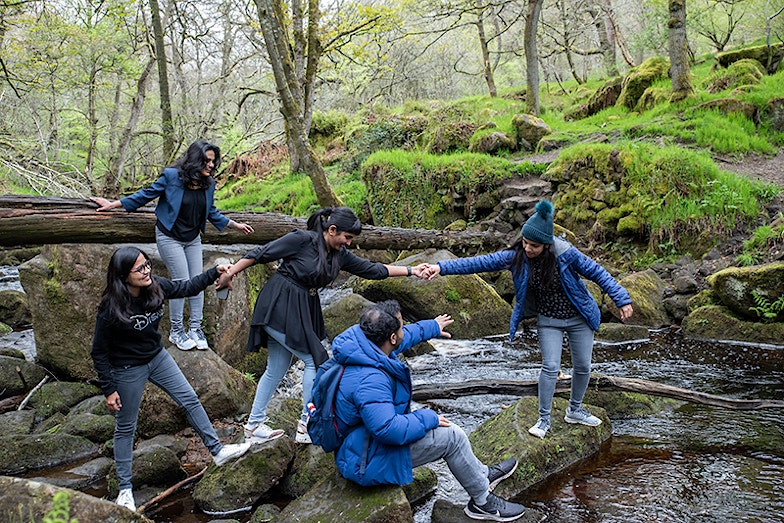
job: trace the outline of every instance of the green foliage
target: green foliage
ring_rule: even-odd
[[[784,310],[784,294],[774,301],[772,301],[762,293],[756,290],[752,290],[751,293],[755,303],[755,306],[749,309],[757,314],[760,319],[770,321],[774,321]]]
[[[765,71],[761,63],[756,60],[750,59],[741,59],[731,64],[725,69],[719,69],[708,76],[702,83],[707,90],[712,93],[716,93],[743,85],[753,85],[759,83],[761,79],[765,76]]]
[[[78,523],[77,518],[70,518],[69,495],[65,492],[57,492],[53,498],[53,508],[44,516],[43,523]]]
[[[760,263],[764,258],[766,252],[784,246],[784,217],[780,212],[774,224],[766,224],[759,227],[754,230],[750,238],[745,241],[742,252],[736,259],[738,263],[744,266],[754,265]]]
[[[325,112],[314,112],[311,125],[310,136],[311,141],[315,144],[326,142],[335,138],[345,133],[346,128],[350,120],[350,116],[343,112],[333,110]]]

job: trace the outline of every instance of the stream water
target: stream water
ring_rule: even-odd
[[[665,523],[784,522],[784,409],[737,411],[695,404],[677,402],[656,414],[637,419],[612,419],[613,435],[600,452],[554,478],[529,490],[519,501],[546,514],[548,523],[611,523],[650,522]],[[595,345],[593,372],[616,376],[640,378],[726,397],[784,399],[784,346],[756,346],[727,343],[708,343],[684,339],[676,328],[651,333],[650,340],[612,345]],[[535,338],[529,335],[509,344],[503,337],[467,341],[435,340],[436,352],[408,359],[415,384],[454,382],[475,379],[537,379],[540,360]],[[433,401],[430,405],[469,432],[518,398],[510,396],[486,395]],[[157,522],[190,523],[210,521],[213,517],[197,513],[187,490],[173,497],[150,516]],[[442,463],[432,465],[439,477],[438,491],[432,499],[415,509],[416,523],[429,523],[432,506],[438,497],[457,503],[467,503],[467,495]],[[562,367],[569,373],[569,353],[565,350]],[[249,521],[250,514],[240,515],[241,521]]]

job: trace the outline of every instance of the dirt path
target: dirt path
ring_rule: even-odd
[[[784,188],[784,152],[779,152],[776,156],[749,155],[740,160],[731,158],[726,158],[714,156],[714,160],[721,169],[744,175],[753,179],[758,179],[782,188]]]

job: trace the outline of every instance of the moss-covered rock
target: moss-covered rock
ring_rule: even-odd
[[[112,438],[115,427],[115,420],[113,415],[98,415],[85,412],[67,417],[66,421],[60,427],[58,431],[59,432],[83,437],[99,445]]]
[[[30,471],[53,467],[76,461],[82,459],[99,455],[98,446],[84,438],[67,434],[34,434],[25,436],[15,435],[0,437],[0,474],[20,474]]]
[[[296,498],[301,496],[327,477],[337,474],[333,453],[325,453],[318,445],[298,445],[292,462],[289,471],[280,482],[280,489],[283,494],[291,498]]]
[[[648,328],[643,325],[629,325],[621,323],[601,323],[599,331],[595,337],[597,341],[608,343],[617,343],[644,340],[649,339],[650,334]]]
[[[780,345],[784,339],[784,323],[780,322],[774,323],[760,323],[746,320],[740,317],[724,306],[710,305],[698,308],[690,313],[681,323],[682,332],[689,337],[708,340],[735,340],[746,343],[767,343]]]
[[[46,374],[43,368],[25,360],[10,356],[0,355],[0,398],[23,394],[31,390],[43,379]]]
[[[273,523],[295,522],[304,523],[339,523],[354,522],[375,523],[413,523],[413,514],[402,488],[397,486],[362,487],[350,482],[339,476],[333,475],[315,486],[306,494],[290,503],[278,516],[272,519]]]
[[[734,98],[721,98],[705,102],[694,107],[693,110],[717,110],[724,114],[738,113],[746,116],[750,121],[758,121],[758,109],[754,104]]]
[[[512,117],[512,124],[515,130],[515,138],[524,140],[534,148],[536,148],[541,139],[552,133],[551,127],[542,119],[536,116],[527,114],[518,114]]]
[[[602,110],[615,105],[622,90],[623,82],[623,77],[618,76],[610,79],[592,94],[588,101],[567,112],[564,119],[571,120],[583,119],[598,113]]]
[[[784,132],[784,98],[775,98],[768,101],[760,115],[762,120],[769,124],[771,128],[777,132]]]
[[[744,85],[754,85],[758,84],[765,74],[765,69],[761,63],[755,59],[745,58],[732,63],[728,67],[716,70],[712,73],[704,80],[703,85],[709,93],[714,93]]]
[[[668,101],[672,93],[671,89],[667,87],[660,87],[652,86],[645,89],[645,90],[635,106],[635,110],[638,112],[642,112],[653,108],[658,105]]]
[[[472,523],[477,520],[468,517],[464,512],[465,504],[457,504],[445,499],[437,499],[434,504],[430,521],[430,523]],[[527,507],[525,512],[520,518],[513,520],[517,523],[539,523],[547,520],[547,515],[534,508]]]
[[[496,129],[480,129],[472,135],[469,145],[469,151],[476,153],[489,154],[496,154],[502,151],[512,151],[516,149],[516,141],[504,132]]]
[[[294,454],[294,442],[285,436],[265,443],[253,445],[247,453],[234,462],[218,467],[211,467],[193,490],[193,499],[199,508],[208,512],[228,512],[252,506],[270,490],[284,475]]]
[[[116,504],[81,492],[23,478],[0,477],[0,490],[3,494],[0,498],[0,520],[11,522],[21,521],[25,523],[32,521],[38,522],[49,521],[46,517],[54,508],[56,502],[61,510],[67,507],[68,519],[63,521],[78,521],[84,523],[101,522],[124,523],[155,523],[138,513]],[[63,493],[66,497],[66,504],[61,503]],[[19,519],[22,513],[24,518]]]
[[[23,410],[21,411],[16,410],[0,414],[0,437],[7,436],[14,434],[29,434],[32,432],[35,420],[35,410]]]
[[[667,76],[669,64],[665,58],[656,56],[648,59],[639,66],[635,68],[630,69],[623,79],[621,92],[618,98],[616,105],[626,106],[629,109],[634,109],[645,91],[649,87],[656,81]]]
[[[438,478],[435,472],[431,469],[425,466],[421,466],[413,469],[413,479],[412,483],[402,486],[407,499],[412,506],[420,503],[436,491],[438,484]]]
[[[437,127],[427,147],[428,151],[434,154],[443,154],[458,151],[468,151],[471,138],[478,128],[478,126],[472,123],[464,121],[458,121],[447,123]]]
[[[711,289],[704,289],[695,295],[689,298],[688,303],[687,301],[688,312],[692,312],[701,307],[709,305],[721,305],[722,303],[718,295]]]
[[[626,322],[633,325],[643,325],[648,327],[657,328],[668,325],[670,321],[662,302],[666,284],[655,271],[649,269],[642,272],[634,273],[618,281],[630,294],[634,311],[633,315]],[[607,295],[603,303],[617,316],[615,305]]]
[[[671,399],[658,397],[645,394],[629,392],[613,392],[588,389],[584,399],[586,403],[602,407],[612,419],[627,419],[645,417],[655,414],[663,410],[677,406],[680,402]]]
[[[784,43],[779,42],[770,46],[764,45],[748,47],[723,52],[716,54],[716,59],[721,66],[726,68],[735,62],[748,59],[755,60],[761,64],[766,68],[768,74],[772,74],[776,72],[784,56]]]
[[[351,293],[335,301],[324,307],[323,312],[324,320],[328,335],[332,339],[339,334],[348,328],[358,323],[360,315],[365,309],[374,303],[358,294]]]
[[[775,262],[770,264],[745,267],[733,267],[722,270],[713,274],[706,279],[719,297],[722,303],[735,313],[747,319],[768,322],[784,322],[784,262]]]
[[[0,290],[0,322],[7,324],[13,327],[20,327],[32,324],[32,316],[28,304],[27,295],[23,292],[12,289]]]
[[[67,382],[50,382],[43,385],[39,390],[34,393],[29,402],[30,406],[36,409],[38,415],[42,418],[47,418],[56,412],[63,413],[67,413],[71,408],[87,398],[100,394],[100,389],[94,386],[85,383]]]
[[[133,451],[132,472],[132,482],[134,487],[138,488],[144,485],[151,486],[168,486],[187,477],[187,473],[182,466],[179,459],[175,453],[167,447],[159,446],[147,446]],[[107,481],[110,496],[115,497],[118,493],[118,482],[115,465],[108,474]]]
[[[562,419],[569,402],[558,397],[554,398],[550,432],[542,440],[528,434],[528,429],[538,420],[538,400],[534,397],[525,397],[484,423],[469,436],[476,456],[484,463],[497,463],[514,455],[520,462],[514,474],[496,487],[495,493],[504,498],[510,498],[518,495],[532,485],[595,453],[603,442],[610,437],[612,429],[607,413],[599,407],[585,406],[604,422],[597,427],[567,424]]]
[[[400,304],[404,317],[415,320],[430,319],[440,314],[449,314],[456,321],[446,329],[456,338],[471,339],[508,332],[511,307],[486,282],[476,275],[454,275],[446,277],[440,277],[432,281],[426,281],[413,278],[390,278],[378,281],[357,279],[351,280],[354,291],[373,301],[396,299]],[[438,251],[434,254],[418,254],[399,262],[405,265],[416,265],[425,261],[433,263],[444,259],[455,258],[449,251]]]

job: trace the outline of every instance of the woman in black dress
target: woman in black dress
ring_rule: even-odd
[[[231,278],[246,268],[256,264],[282,260],[277,271],[268,281],[259,294],[252,317],[248,346],[248,351],[257,351],[262,346],[268,346],[267,367],[258,384],[252,410],[245,428],[246,441],[263,441],[280,437],[284,431],[271,429],[265,422],[268,403],[292,362],[292,355],[304,361],[302,416],[297,428],[296,441],[300,443],[311,443],[307,430],[307,407],[317,367],[329,358],[321,341],[327,337],[317,290],[335,281],[340,270],[369,279],[382,279],[394,276],[420,275],[422,268],[390,265],[369,261],[357,256],[347,249],[354,237],[360,233],[362,226],[355,213],[347,207],[323,208],[311,215],[307,222],[307,230],[295,230],[276,240],[249,252],[218,280],[218,288],[231,285]]]

